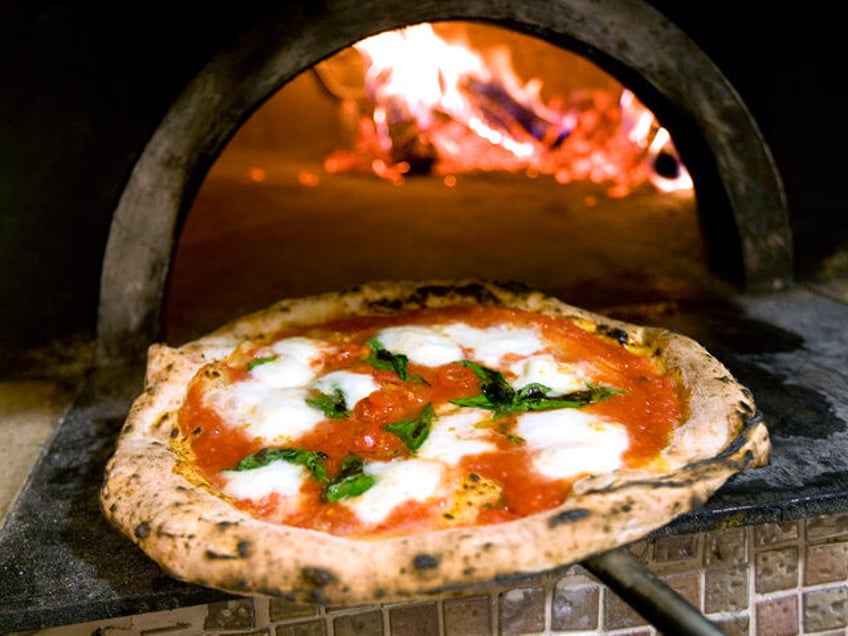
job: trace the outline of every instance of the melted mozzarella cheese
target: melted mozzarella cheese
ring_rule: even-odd
[[[323,393],[331,393],[338,389],[344,394],[346,407],[350,410],[358,402],[380,388],[380,386],[370,374],[355,373],[341,370],[329,373],[318,380],[312,386]]]
[[[304,480],[308,478],[308,471],[302,466],[281,460],[271,462],[265,466],[245,471],[226,470],[219,473],[227,480],[222,492],[238,500],[252,500],[257,501],[275,493],[284,496],[290,496],[298,493]]]
[[[377,334],[378,341],[388,350],[406,355],[410,361],[427,366],[438,366],[470,357],[488,366],[497,366],[505,354],[530,355],[543,349],[544,345],[537,330],[529,328],[518,328],[509,326],[481,329],[461,323],[432,326],[408,326],[387,328]]]
[[[597,473],[614,471],[622,465],[621,455],[628,448],[629,440],[626,429],[620,425],[603,421],[583,412],[573,409],[561,409],[550,411],[523,414],[517,418],[516,434],[524,440],[532,454],[534,467],[539,472],[551,478],[560,479],[583,473]]]
[[[389,351],[406,355],[410,361],[425,366],[434,367],[460,360],[464,357],[463,351],[454,339],[441,332],[439,327],[409,326],[385,328],[377,334],[377,340]]]
[[[258,438],[264,445],[284,443],[309,431],[325,417],[322,412],[309,406],[306,402],[307,392],[306,388],[277,388],[261,382],[249,380],[232,384],[220,389],[212,389],[205,397],[206,404],[217,411],[228,424],[237,427],[243,427],[249,436]]]
[[[551,395],[563,394],[573,391],[585,389],[588,381],[582,373],[570,365],[556,361],[551,355],[545,354],[525,358],[511,365],[508,369],[518,377],[511,382],[514,388],[518,389],[533,383],[539,383],[549,388]]]
[[[447,415],[442,415],[434,418],[429,435],[424,443],[417,451],[418,457],[440,461],[449,464],[457,464],[462,457],[496,450],[496,444],[482,439],[490,434],[488,430],[477,426],[480,421],[490,419],[491,413],[480,409],[464,408]]]
[[[377,476],[376,483],[368,490],[361,495],[344,501],[343,504],[352,509],[363,522],[373,524],[383,521],[397,505],[410,500],[423,501],[437,494],[442,477],[443,466],[439,463],[421,459],[411,459],[398,461],[365,463],[364,472]]]
[[[502,357],[507,354],[526,356],[542,350],[544,346],[539,333],[535,329],[514,327],[510,325],[492,327],[485,329],[474,328],[462,323],[455,323],[444,326],[444,333],[454,341],[472,352],[472,359],[481,361],[486,366],[497,367],[500,363]]]
[[[249,372],[259,381],[278,388],[288,388],[304,386],[313,380],[320,371],[320,364],[322,356],[322,349],[319,342],[306,338],[296,337],[282,340],[274,343],[270,348],[278,357],[272,360],[256,366]]]

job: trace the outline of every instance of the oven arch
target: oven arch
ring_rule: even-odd
[[[317,3],[287,3],[273,16],[240,35],[204,67],[169,110],[135,165],[113,215],[103,261],[98,312],[98,353],[101,364],[124,363],[140,358],[159,332],[168,271],[180,224],[212,162],[251,113],[285,83],[320,60],[369,35],[415,23],[444,20],[482,21],[533,35],[586,56],[631,87],[671,131],[688,167],[686,145],[691,142],[712,160],[692,174],[701,193],[697,175],[716,186],[711,192],[724,201],[727,212],[700,213],[707,238],[735,244],[740,276],[747,290],[775,289],[791,280],[793,265],[788,213],[781,178],[755,121],[729,81],[686,34],[644,0],[543,0],[411,2],[407,0],[371,0],[359,3],[325,1]]]

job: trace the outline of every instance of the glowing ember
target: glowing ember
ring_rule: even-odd
[[[583,180],[608,185],[607,196],[622,197],[645,182],[663,191],[692,190],[692,180],[679,158],[668,133],[630,91],[622,88],[616,93],[606,90],[578,91],[543,102],[541,81],[523,82],[514,71],[508,54],[502,48],[484,58],[464,45],[450,44],[438,36],[430,25],[423,24],[374,36],[355,44],[365,63],[365,87],[373,112],[357,121],[354,147],[337,150],[325,159],[325,171],[332,173],[353,171],[370,172],[397,184],[412,174],[440,174],[448,186],[456,184],[455,175],[475,171],[525,171],[529,176],[550,175],[560,184]]]

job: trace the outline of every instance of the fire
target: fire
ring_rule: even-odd
[[[633,93],[622,87],[617,93],[607,90],[583,90],[542,100],[543,83],[538,78],[525,82],[514,71],[508,49],[501,48],[482,56],[464,43],[451,43],[440,37],[428,23],[373,36],[354,45],[365,65],[364,89],[372,108],[366,116],[358,117],[353,148],[335,150],[325,161],[326,172],[366,171],[396,183],[413,174],[437,174],[451,187],[457,183],[455,175],[475,171],[524,171],[528,176],[549,175],[561,184],[584,180],[606,185],[608,197],[622,197],[646,182],[663,191],[692,190],[692,182],[672,143],[669,133]],[[349,102],[342,108],[350,118]]]

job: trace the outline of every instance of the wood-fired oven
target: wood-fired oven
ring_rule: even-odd
[[[766,5],[707,4],[696,6],[647,0],[373,1],[354,3],[323,0],[218,8],[211,6],[86,7],[67,2],[9,8],[5,63],[21,94],[4,96],[6,143],[2,288],[8,303],[0,328],[5,374],[11,378],[57,373],[45,359],[79,356],[85,373],[60,379],[78,388],[79,398],[61,422],[0,533],[0,629],[19,630],[218,600],[226,596],[172,581],[106,525],[96,506],[99,478],[130,400],[139,389],[146,346],[162,338],[176,344],[283,297],[332,290],[373,279],[476,277],[519,280],[587,308],[683,330],[705,344],[753,391],[772,431],[776,454],[769,468],[736,478],[703,509],[678,521],[665,532],[677,533],[845,510],[848,462],[838,450],[848,441],[848,344],[840,327],[848,317],[846,217],[838,212],[839,171],[826,152],[847,135],[835,116],[842,106],[815,81],[824,77],[809,51],[826,52],[833,21]],[[349,72],[353,45],[377,34],[421,23],[510,51],[515,63],[560,94],[578,80],[637,97],[669,134],[677,167],[691,175],[691,188],[670,195],[645,183],[610,194],[609,180],[558,178],[526,166],[510,171],[436,171],[429,155],[407,150],[397,160],[414,160],[403,175],[330,170],[327,158],[354,137],[363,97],[345,100],[327,69]]]

